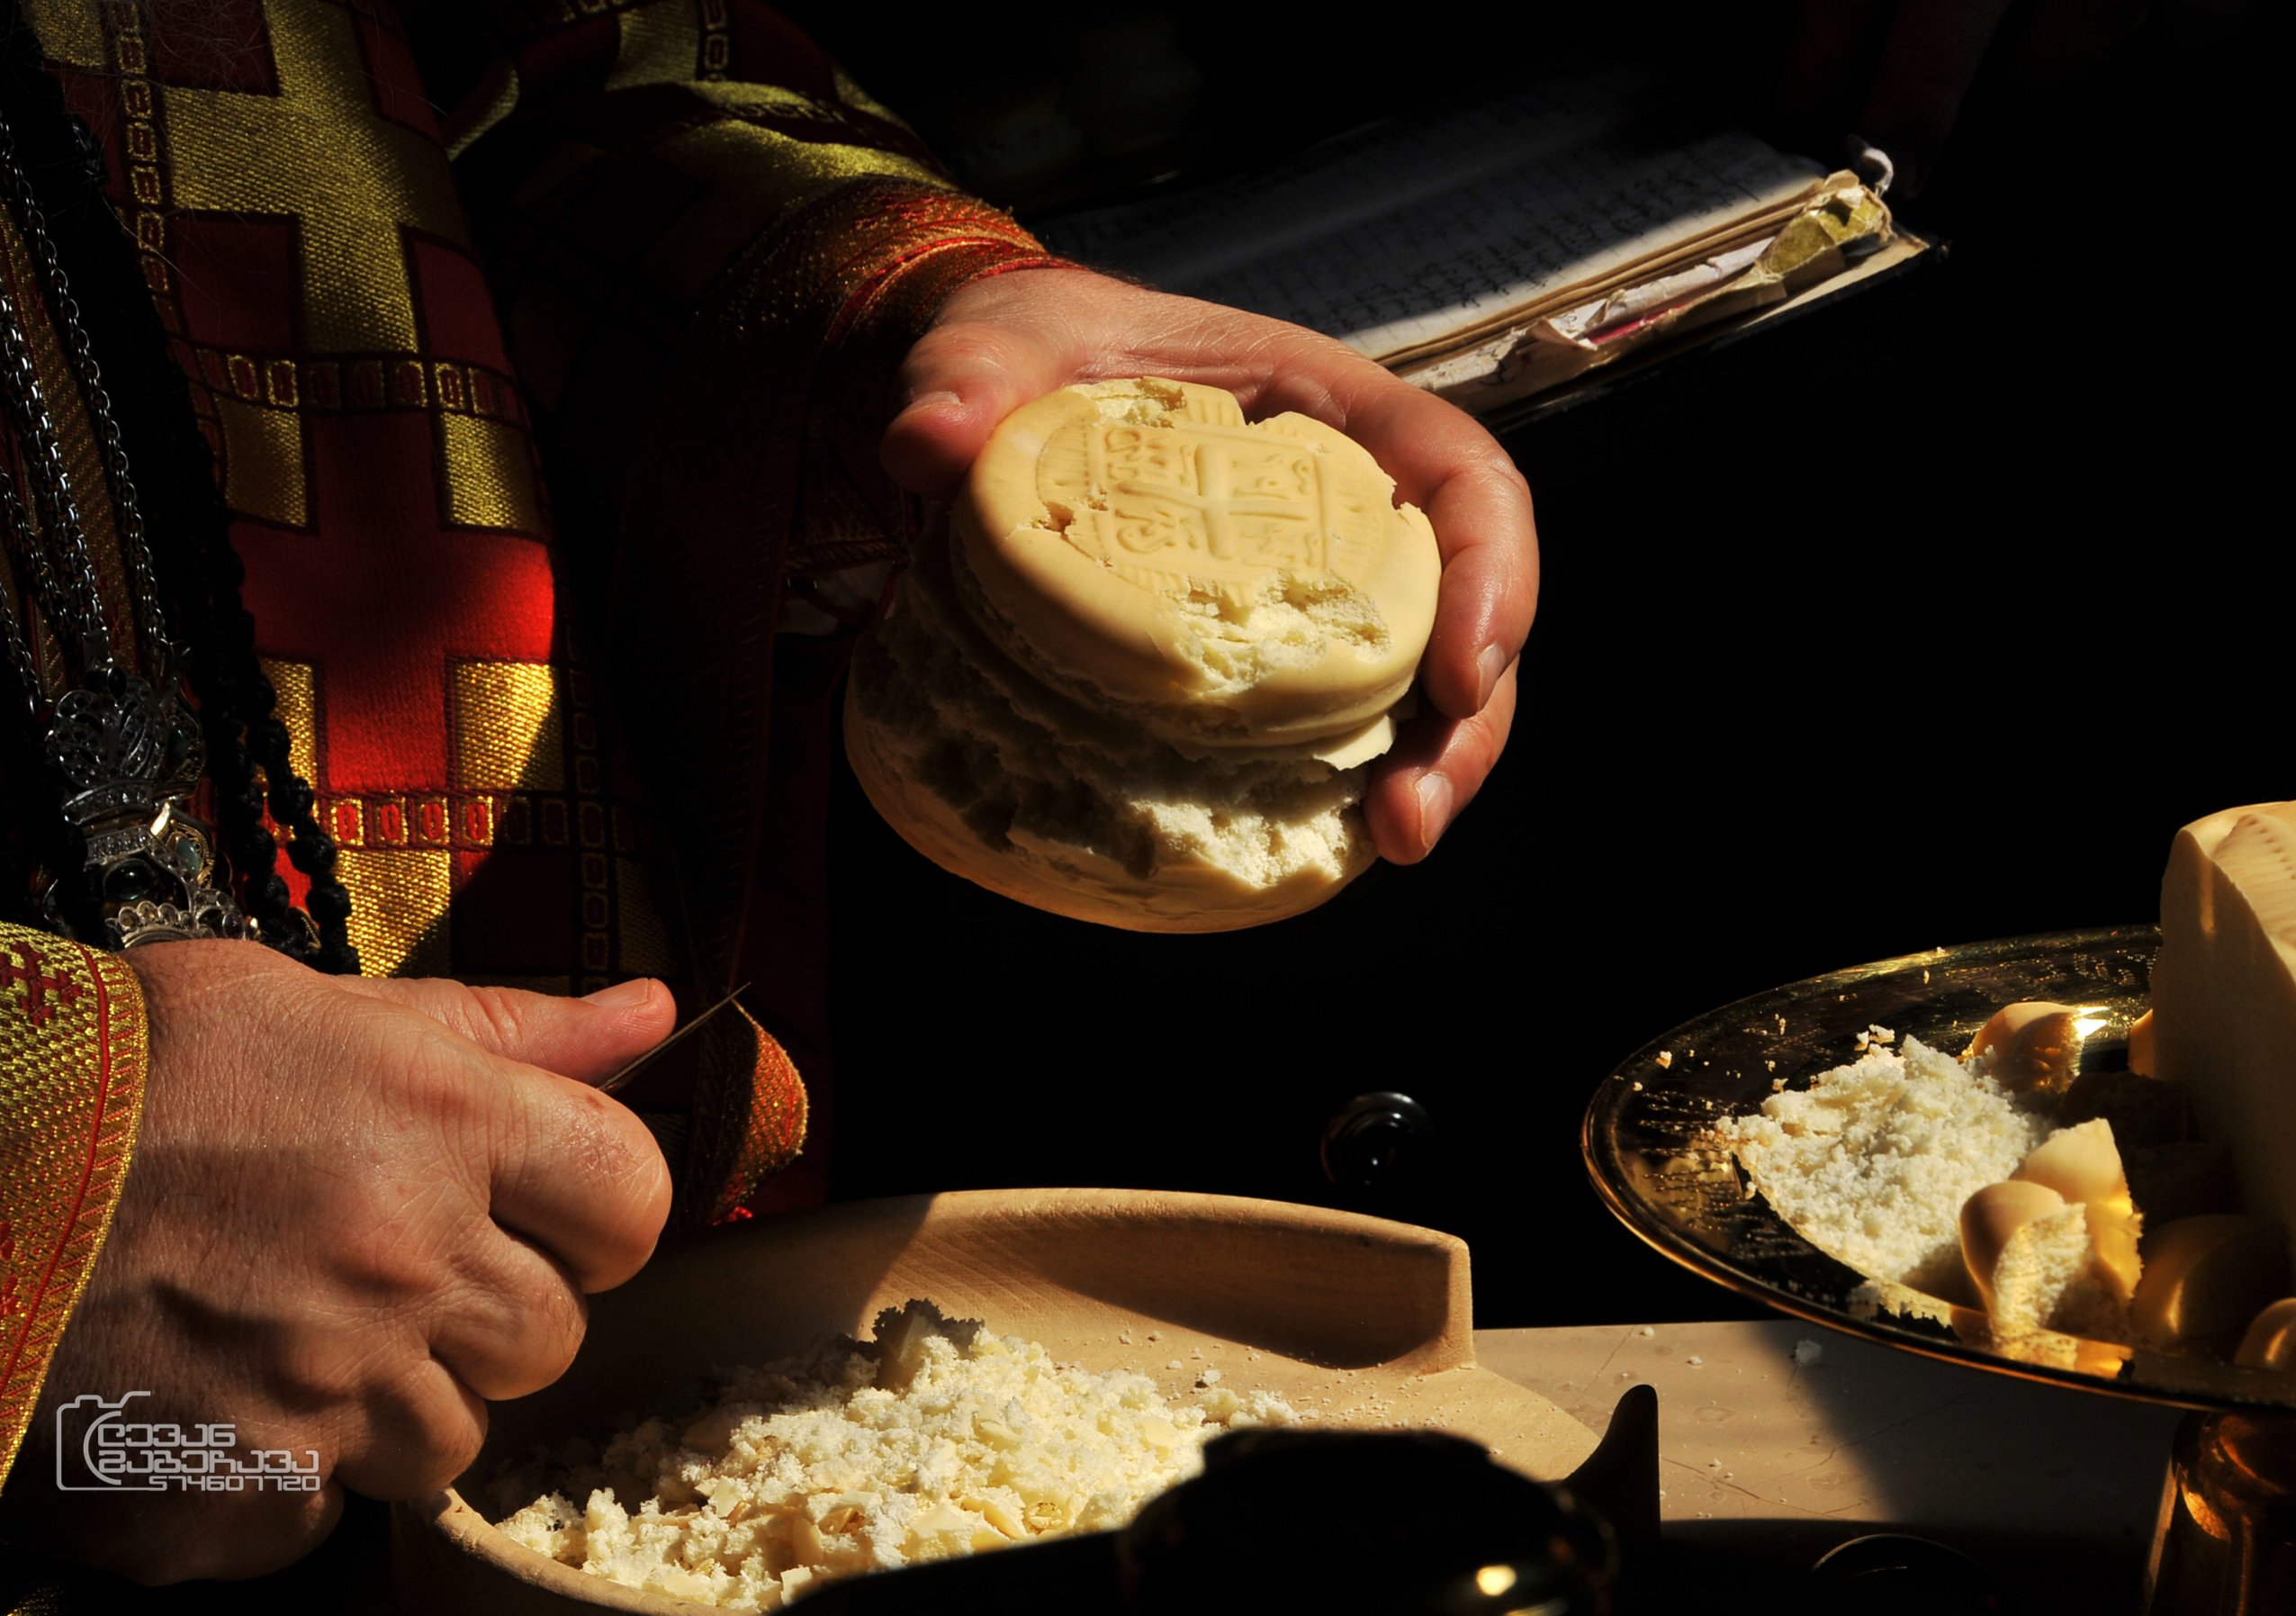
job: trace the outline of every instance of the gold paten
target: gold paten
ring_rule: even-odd
[[[1634,1232],[1669,1257],[1732,1289],[1796,1315],[1912,1351],[2063,1386],[2210,1411],[2296,1411],[2296,1375],[2040,1331],[2008,1332],[1976,1310],[1870,1282],[1803,1239],[1743,1184],[1736,1165],[1704,1138],[1715,1120],[1756,1110],[1780,1079],[1789,1085],[1852,1059],[1858,1035],[1877,1023],[1938,1049],[1960,1050],[2001,1006],[2027,999],[2075,1002],[2101,1023],[2084,1045],[2084,1071],[2106,1072],[2124,1066],[2128,1026],[2147,1009],[2156,927],[2137,925],[1969,943],[1863,965],[1758,994],[1683,1024],[1630,1056],[1597,1091],[1583,1122],[1582,1148],[1598,1195]]]

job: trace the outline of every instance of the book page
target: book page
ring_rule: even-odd
[[[1661,80],[1630,68],[1551,78],[1495,96],[1385,121],[1328,141],[1284,164],[1208,188],[1049,221],[1038,232],[1055,252],[1137,275],[1165,289],[1245,308],[1322,330],[1375,357],[1436,342],[1559,291],[1605,278],[1669,247],[1782,204],[1807,191],[1821,171],[1741,131],[1688,121],[1667,106]]]

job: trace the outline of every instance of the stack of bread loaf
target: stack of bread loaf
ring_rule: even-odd
[[[1293,914],[1326,900],[1373,860],[1359,807],[1366,763],[1388,748],[1432,627],[1441,565],[1432,529],[1365,451],[1334,429],[1296,413],[1248,423],[1233,397],[1213,387],[1143,378],[1068,387],[1022,407],[996,429],[951,510],[946,537],[927,535],[888,617],[858,647],[845,711],[847,754],[875,807],[910,844],[948,870],[1021,901],[1075,917],[1139,930],[1201,931],[1242,927]]]

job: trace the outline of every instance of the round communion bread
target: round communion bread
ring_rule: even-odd
[[[1235,398],[1218,388],[1146,378],[1065,388],[1018,410],[995,430],[951,513],[954,560],[968,608],[1031,672],[1102,710],[1130,716],[1184,745],[1221,748],[1332,739],[1380,718],[1405,694],[1433,625],[1441,565],[1431,527],[1418,510],[1394,503],[1394,484],[1367,452],[1333,427],[1296,413],[1247,424]]]
[[[1067,388],[1022,408],[995,430],[951,512],[947,543],[924,542],[890,614],[859,646],[846,704],[846,751],[870,800],[905,840],[948,870],[1020,901],[1081,919],[1147,931],[1229,930],[1286,916],[1323,902],[1374,857],[1358,808],[1365,763],[1385,749],[1432,626],[1440,564],[1431,528],[1360,447],[1324,424],[1293,414],[1247,424],[1234,398],[1218,389],[1147,378]]]

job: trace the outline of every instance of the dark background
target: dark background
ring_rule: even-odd
[[[2152,29],[2101,73],[2044,95],[1983,82],[1931,185],[1899,217],[1951,245],[1946,259],[1761,339],[1694,356],[1507,436],[1536,492],[1546,573],[1513,743],[1483,794],[1425,865],[1376,869],[1324,910],[1263,930],[1202,938],[1129,935],[1027,911],[942,875],[884,829],[847,781],[835,857],[839,1052],[836,1190],[841,1196],[1041,1183],[1170,1187],[1346,1205],[1458,1232],[1471,1242],[1482,1325],[1731,1315],[1746,1306],[1639,1246],[1594,1200],[1578,1157],[1580,1113],[1615,1061],[1680,1020],[1737,996],[1857,961],[1976,938],[2153,918],[2167,844],[2179,824],[2228,804],[2296,795],[2290,737],[2290,520],[2276,497],[2286,436],[2274,234],[2284,130],[2266,113],[2277,63],[2256,31],[2198,52]],[[1444,89],[1467,55],[1520,60],[1527,39],[1483,49],[1436,18],[1372,52],[1286,41],[1288,22],[1248,6],[1175,14],[1176,38],[1200,50],[1222,140],[1206,167]],[[1350,1197],[1321,1176],[1317,1141],[1336,1109],[1373,1088],[1416,1096],[1440,1130],[1432,1169],[1408,1190]],[[809,17],[861,79],[900,105],[908,70],[976,59],[1007,71],[1035,14],[876,60],[858,29]],[[1760,118],[1755,39],[1711,77]],[[1287,95],[1300,59],[1321,52],[1324,94]]]

